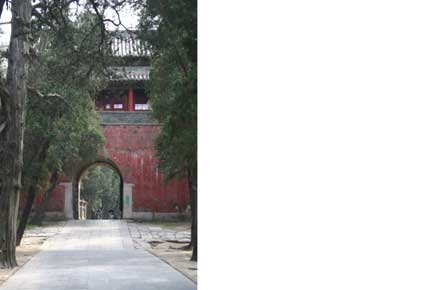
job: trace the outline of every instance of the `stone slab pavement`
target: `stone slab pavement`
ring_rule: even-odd
[[[191,261],[192,249],[184,248],[189,245],[191,238],[191,222],[156,222],[134,221],[127,221],[130,235],[133,241],[133,244],[136,249],[143,249],[155,255],[192,280],[197,283],[197,261]]]
[[[69,221],[59,234],[48,239],[43,246],[42,250],[2,285],[0,290],[151,290],[192,290],[197,289],[197,285],[189,279],[158,258],[147,252],[134,249],[133,244],[128,232],[127,222],[121,220],[85,220],[81,221]]]

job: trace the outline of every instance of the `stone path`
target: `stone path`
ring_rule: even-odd
[[[171,230],[164,228],[160,226],[155,226],[154,224],[129,222],[129,227],[130,233],[132,237],[141,239],[151,244],[158,243],[168,242],[183,243],[189,243],[191,240],[191,236],[190,229],[186,230]]]
[[[44,222],[44,226],[37,226],[29,227],[25,230],[21,245],[16,248],[16,256],[19,267],[12,269],[0,269],[0,286],[21,267],[25,264],[34,256],[40,251],[41,247],[46,240],[51,237],[60,233],[65,225],[65,221],[60,221],[58,222]]]
[[[154,290],[158,289],[181,290],[197,289],[196,284],[156,257],[144,251],[134,249],[128,230],[126,222],[122,220],[87,220],[85,221],[69,221],[63,229],[61,233],[49,239],[43,246],[42,250],[0,287],[3,290],[139,290]]]
[[[190,260],[192,255],[192,250],[184,247],[189,245],[191,238],[191,222],[150,222],[128,221],[129,230],[135,248],[144,250],[152,253],[160,258],[185,275],[195,282],[197,282],[197,262]]]

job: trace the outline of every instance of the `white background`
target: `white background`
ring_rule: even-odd
[[[255,1],[199,1],[199,22],[200,67],[199,71],[200,237],[199,289],[219,290],[243,289],[440,289],[440,4],[436,1]]]

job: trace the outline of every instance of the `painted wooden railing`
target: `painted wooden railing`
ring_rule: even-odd
[[[87,201],[83,200],[80,200],[79,205],[79,218],[80,220],[84,220],[87,219],[87,203],[88,205]]]

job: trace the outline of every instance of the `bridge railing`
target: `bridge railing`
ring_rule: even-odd
[[[80,200],[79,203],[79,218],[80,220],[84,220],[87,219],[87,206],[88,202],[84,200]]]

